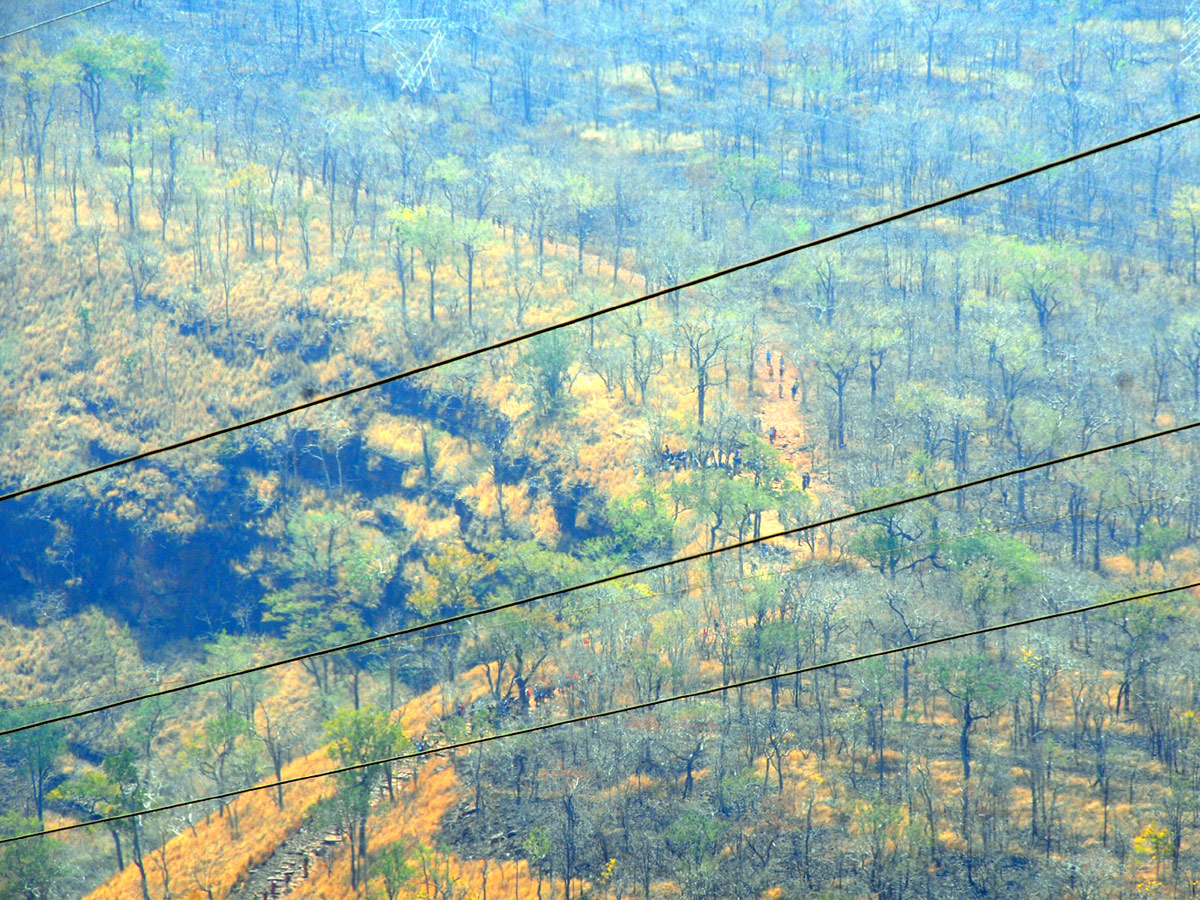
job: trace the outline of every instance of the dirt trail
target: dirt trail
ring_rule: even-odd
[[[274,849],[271,855],[249,869],[229,896],[229,900],[270,900],[293,893],[322,895],[320,885],[304,883],[334,877],[332,869],[346,862],[345,834],[315,822],[310,815]],[[402,721],[406,734],[422,734],[422,741],[434,735],[439,742],[446,741],[438,724],[443,714],[440,688],[436,687],[403,705]],[[448,694],[469,704],[486,692],[481,666],[460,675],[456,686]],[[429,790],[428,778],[454,766],[448,754],[440,752],[427,757],[423,766],[419,790]],[[396,813],[395,799],[384,782],[375,786],[371,802],[375,815],[389,816]],[[412,772],[400,767],[393,773],[395,791],[397,795],[414,791]],[[432,834],[419,834],[420,841],[432,841]]]
[[[310,877],[316,866],[328,866],[327,859],[340,840],[340,836],[327,834],[310,824],[305,824],[281,843],[271,856],[261,864],[251,869],[245,881],[229,895],[230,900],[260,900],[264,897],[275,897],[290,893],[295,886]]]
[[[265,861],[251,869],[238,888],[229,894],[229,900],[268,900],[289,894],[303,882],[314,876],[320,869],[328,870],[335,856],[341,851],[346,836],[336,831],[321,827],[311,821],[306,821],[301,827],[286,838]],[[387,785],[381,783],[375,787],[372,803],[376,807],[389,800]],[[396,791],[409,790],[410,772],[396,771],[394,775]]]
[[[757,407],[763,437],[768,437],[771,427],[777,429],[773,445],[792,466],[798,474],[809,473],[815,482],[813,442],[807,424],[802,417],[800,406],[801,394],[798,392],[793,402],[791,388],[798,376],[795,367],[785,361],[783,377],[779,375],[777,351],[773,351],[772,358],[773,371],[770,378],[760,377],[755,387],[764,394]],[[757,371],[761,377],[765,374],[765,369],[760,367]]]
[[[586,249],[583,254],[583,275],[598,278],[612,278],[612,257],[606,259]],[[545,245],[545,255],[561,259],[578,260],[578,251],[574,245],[557,242],[551,238],[546,238]],[[624,265],[627,250],[623,255],[622,264],[618,269],[618,283],[622,282],[638,291],[646,291],[646,285],[643,277]]]

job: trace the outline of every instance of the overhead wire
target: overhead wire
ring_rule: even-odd
[[[0,495],[0,502],[26,495],[256,425],[356,393],[369,390],[480,354],[494,350],[686,288],[805,249],[836,240],[940,206],[1153,135],[1195,120],[1197,114],[1083,151],[1037,167],[920,205],[892,215],[750,261],[732,266],[693,280],[657,290],[636,298],[606,307],[473,350],[308,401],[278,411],[105,463],[94,467],[46,481]],[[115,0],[104,0],[94,5],[43,21],[0,37],[8,37],[104,6]],[[564,42],[589,47],[595,47],[530,24],[532,28],[557,37]],[[679,120],[683,124],[699,127],[696,123]],[[515,22],[511,17],[500,16]]]
[[[270,413],[1,495],[0,502],[9,500],[253,426],[498,349],[679,291],[804,250],[856,234],[1128,144],[1200,119],[1199,112],[996,180],[846,229],[636,297],[487,345]],[[1076,458],[1077,454],[926,494],[778,532],[747,541],[598,579],[566,589],[550,592],[381,635],[371,637],[237,672],[177,685],[156,695],[189,689],[266,668],[351,649],[374,642],[394,638],[573,591],[760,542],[824,526],[855,516],[880,512],[898,504],[928,498],[950,490],[958,490]],[[0,736],[124,705],[153,695],[142,695],[71,714],[0,731]],[[1085,455],[1192,428],[1200,423],[1194,423],[1084,453]]]
[[[956,202],[1150,137],[1200,120],[1198,112],[1000,178],[857,225],[744,261],[622,301],[580,314],[485,345],[464,351],[369,382],[344,389],[288,407],[123,457],[95,466],[0,494],[0,503],[18,498],[259,425],[333,401],[374,389],[517,344],[691,288],[813,248],[834,242]]]
[[[863,225],[812,241],[747,262],[735,265],[699,278],[673,286],[603,309],[499,342],[484,348],[480,348],[379,380],[366,385],[359,386],[324,397],[318,398],[297,406],[238,424],[164,447],[134,455],[82,472],[0,496],[0,501],[11,499],[107,469],[126,464],[193,443],[254,425],[313,406],[389,383],[403,377],[407,377],[478,354],[574,324],[663,295],[695,286],[714,279],[804,249],[844,237],[871,228],[961,199],[976,193],[1006,184],[1091,155],[1185,124],[1200,117],[1194,115],[1115,141],[1013,175],[906,210]],[[114,0],[102,0],[97,3],[59,16],[44,20],[26,27],[0,36],[1,40],[88,12],[109,4]],[[831,522],[813,523],[805,528],[816,528]],[[185,684],[173,689],[179,690],[198,685]],[[444,622],[436,622],[421,627],[433,627]],[[866,515],[874,510],[864,510],[857,514]],[[730,549],[738,545],[731,545],[720,550]],[[553,596],[566,591],[549,594]],[[783,536],[784,531],[774,536]],[[35,723],[26,727],[37,727]],[[626,574],[613,577],[627,577]],[[373,640],[384,639],[376,636]],[[336,652],[331,650],[317,652]],[[880,551],[884,553],[897,551]],[[1,735],[11,732],[0,732]],[[742,542],[742,546],[749,542]]]
[[[45,26],[83,14],[108,5],[117,0],[101,0],[86,7],[43,20],[0,35],[0,42],[4,40],[39,29]]]
[[[380,642],[419,633],[450,624],[465,621],[649,573],[809,531],[995,482],[1007,478],[1024,475],[1070,462],[1187,432],[1200,427],[1199,420],[1154,432],[970,480],[827,517],[817,521],[779,530],[707,550],[700,551],[588,580],[581,583],[447,616],[440,619],[358,639],[349,642],[194,680],[158,691],[113,701],[81,710],[7,728],[0,730],[0,738],[35,728],[103,712],[145,699],[167,695],[278,667],[364,647]]]
[[[1031,528],[1079,517],[1080,513],[1065,513],[1060,515],[970,531],[939,538],[856,553],[845,553],[822,559],[815,559],[800,565],[773,568],[765,567],[760,571],[722,579],[711,579],[692,585],[661,591],[649,591],[640,595],[648,599],[665,597],[746,582],[752,579],[776,577],[806,572],[838,565],[850,561],[866,561],[876,558],[945,546],[974,538]],[[1088,510],[1089,516],[1125,509],[1145,503],[1182,499],[1200,494],[1199,490],[1179,494],[1166,494]]]
[[[665,598],[762,579],[802,573],[838,565],[851,561],[867,561],[880,557],[946,546],[973,538],[1032,528],[1080,517],[1080,513],[1064,513],[1059,515],[973,530],[930,540],[812,560],[803,564],[776,568],[765,567],[761,570],[728,578],[710,579],[680,587],[663,590],[647,590],[630,597],[571,607],[571,615],[617,608],[643,600]],[[189,683],[182,677],[129,685],[124,688],[5,707],[0,712],[24,712],[69,703],[117,696],[132,691]],[[1103,506],[1087,512],[1090,517],[1147,503],[1184,499],[1200,494],[1198,489],[1190,492],[1154,495],[1148,498]],[[532,614],[522,619],[491,624],[485,628],[489,632],[497,630],[520,631],[538,622],[555,620],[561,614],[547,611]],[[468,628],[466,622],[457,628],[444,628],[437,636],[465,634]],[[161,694],[151,693],[129,700],[156,699]],[[226,679],[238,677],[240,673],[225,673]]]
[[[1190,122],[1200,118],[1197,114],[1115,141],[1004,178],[884,217],[875,221],[773,253],[748,262],[741,263],[696,279],[663,289],[599,310],[501,341],[489,346],[472,350],[364,385],[338,392],[277,412],[159,448],[130,456],[104,465],[0,496],[0,501],[8,500],[142,459],[258,424],[323,403],[380,386],[467,358],[575,324],[658,297],[681,290],[815,246],[835,240],[916,214],[1047,170]],[[918,642],[902,647],[872,652],[790,671],[696,691],[571,718],[557,722],[543,724],[498,735],[487,736],[437,748],[313,774],[255,787],[106,818],[13,837],[0,839],[0,843],[7,843],[43,834],[50,834],[90,825],[112,822],[218,799],[225,799],[255,790],[269,789],[315,778],[326,777],[385,763],[415,758],[433,753],[465,748],[505,738],[525,735],[573,724],[578,724],[606,717],[749,686],[776,679],[791,677],[832,667],[926,647],[965,638],[1077,614],[1133,601],[1176,592],[1200,586],[1200,582],[1089,605],[1091,606],[1063,611]],[[1045,463],[940,490],[819,522],[727,546],[711,551],[655,565],[648,569],[656,569],[703,557],[801,531],[824,526],[849,518],[880,512],[898,505],[932,497],[953,490],[958,490],[1028,471],[1076,458],[1078,454]],[[0,36],[0,41],[106,6],[115,0],[102,0],[90,6],[36,23]],[[582,586],[550,592],[539,597],[555,596],[647,571],[643,569],[608,577]],[[484,613],[479,611],[470,616],[454,617],[417,627],[422,630]],[[66,718],[66,716],[0,732],[0,736]],[[178,686],[157,696],[211,682],[202,681]],[[1191,428],[1200,423],[1165,430],[1162,434],[1174,433]],[[906,548],[890,548],[871,555],[881,555],[892,552],[903,552]],[[1113,448],[1160,435],[1156,434],[1127,442],[1118,442]],[[72,718],[100,710],[89,710],[68,716]],[[147,696],[120,701],[124,703],[150,698]],[[508,605],[530,602],[536,598],[528,598]],[[361,643],[355,642],[336,649],[346,649]],[[413,631],[403,630],[390,637],[399,636]],[[385,636],[375,636],[368,641],[383,640]],[[944,540],[959,540],[969,535],[965,535]],[[493,612],[506,607],[500,606],[486,611]],[[1100,452],[1111,448],[1097,448],[1094,452]],[[333,648],[318,653],[336,652]],[[233,673],[220,678],[236,677]],[[280,666],[283,662],[269,664]],[[926,544],[942,543],[937,541]]]
[[[127,464],[207,439],[262,423],[313,406],[366,390],[486,352],[600,316],[651,299],[701,284],[719,277],[776,259],[807,248],[838,239],[976,194],[1047,170],[1166,130],[1196,120],[1200,115],[1194,115],[1089,150],[971,189],[879,219],[865,225],[856,227],[721,270],[693,280],[646,294],[640,297],[517,336],[480,348],[360,386],[342,391],[252,420],[160,448],[138,454],[75,474],[0,496],[0,501],[11,499],[121,465]],[[25,835],[0,839],[1,844],[41,834],[48,834],[105,822],[111,822],[211,800],[222,799],[255,790],[268,789],[314,778],[325,777],[384,763],[414,758],[432,753],[468,747],[504,738],[524,735],[572,724],[577,724],[605,717],[748,686],[779,678],[785,678],[836,666],[925,647],[964,638],[1076,614],[1111,606],[1197,587],[1200,582],[1091,605],[1086,607],[1059,612],[919,642],[901,647],[869,653],[791,671],[683,694],[572,718],[558,722],[539,725],[502,734],[483,737],[438,748],[305,776],[261,786],[136,812]],[[941,490],[845,515],[816,523],[731,545],[691,557],[698,558],[809,529],[824,526],[854,516],[870,515],[898,505],[928,498],[950,490],[959,490],[1018,473],[1024,470],[1014,471]],[[108,5],[114,0],[103,0],[98,3],[0,36],[1,40]],[[556,596],[588,586],[637,574],[636,571],[613,576],[583,586],[550,592],[542,596]],[[452,617],[442,621],[419,626],[421,630],[454,621],[461,617]],[[1070,456],[1027,468],[1023,471],[1041,468],[1047,464],[1065,461],[1078,456]],[[0,736],[55,720],[48,721],[0,732]],[[650,567],[656,568],[688,561],[686,557]],[[1200,423],[1193,424],[1162,432],[1166,434],[1181,431]],[[174,687],[171,692],[197,686],[203,682]],[[877,553],[901,552],[906,548],[890,548]],[[1129,442],[1120,442],[1112,447],[1123,446],[1141,439]],[[140,697],[121,702],[130,702],[148,697]],[[961,540],[966,535],[945,540]],[[382,635],[367,640],[383,640]],[[71,716],[86,715],[88,710]],[[1111,448],[1097,448],[1094,453]],[[343,645],[342,650],[354,645]],[[332,649],[318,652],[336,652]],[[227,674],[221,678],[236,677]],[[533,598],[522,601],[516,602],[531,602]],[[497,611],[501,606],[487,611]]]
[[[1200,587],[1200,580],[1189,583],[1145,592],[1086,605],[913,642],[909,644],[862,653],[788,670],[694,690],[495,734],[487,735],[322,771],[161,805],[1,838],[0,845],[57,834],[98,825],[107,825],[208,802],[225,801],[250,793],[281,788],[304,782],[356,772],[371,768],[479,746],[499,741],[541,733],[568,726],[583,724],[627,713],[642,711],[678,702],[706,697],[852,664],[928,648],[957,641],[1102,610],[1133,602],[1156,598]]]

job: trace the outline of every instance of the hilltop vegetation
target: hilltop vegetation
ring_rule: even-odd
[[[0,489],[9,491],[360,385],[592,310],[1191,112],[1196,80],[1180,64],[1178,9],[1128,3],[804,3],[392,5],[319,0],[273,3],[119,2],[0,44]],[[7,724],[491,606],[1195,419],[1200,411],[1200,184],[1195,130],[1187,127],[911,220],[0,505],[0,680]],[[1200,874],[1200,675],[1190,657],[1200,623],[1188,593],[781,681],[166,814],[0,847],[0,897],[252,898],[282,888],[299,897],[743,898],[780,897],[1193,897]],[[470,620],[0,739],[0,828],[9,834],[131,811],[735,681],[1190,580],[1200,568],[1197,443],[1186,434]]]

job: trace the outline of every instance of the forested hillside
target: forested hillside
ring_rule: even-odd
[[[979,0],[423,3],[408,0],[120,0],[0,41],[0,492],[6,494],[297,405],[303,410],[0,503],[0,832],[22,835],[416,752],[403,761],[0,845],[0,900],[321,897],[553,900],[742,898],[1195,897],[1200,883],[1200,620],[1192,590],[464,748],[436,748],[1198,580],[1200,446],[1190,431],[758,543],[773,533],[1200,419],[1200,126],[1186,125],[951,205],[444,365],[423,367],[1196,112],[1200,89],[1177,3]],[[448,618],[456,621],[15,733],[24,723]],[[3,34],[76,8],[58,0],[0,10]],[[579,590],[574,586],[737,543],[740,547]],[[422,371],[325,403],[326,396],[418,368]]]

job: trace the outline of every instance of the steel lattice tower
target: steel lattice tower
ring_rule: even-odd
[[[1195,74],[1200,70],[1200,0],[1186,0],[1184,9],[1180,58],[1180,65]]]
[[[386,41],[396,55],[401,91],[416,91],[428,76],[444,38],[446,20],[440,17],[406,18],[399,16],[393,4],[389,3],[383,19],[367,32]],[[413,32],[423,32],[428,36],[421,52],[414,58],[411,53],[411,46],[403,38],[403,34]]]

